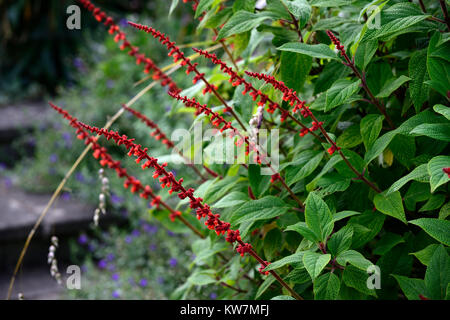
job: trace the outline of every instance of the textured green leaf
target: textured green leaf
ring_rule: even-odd
[[[433,194],[427,201],[419,210],[419,212],[423,212],[430,211],[440,208],[444,203],[446,198],[444,194]]]
[[[362,119],[360,125],[360,131],[363,142],[366,150],[369,150],[378,137],[378,136],[381,131],[382,127],[382,123],[385,117],[381,115],[369,114]]]
[[[327,45],[323,44],[317,44],[313,45],[297,42],[291,42],[282,45],[276,49],[283,51],[287,51],[294,52],[306,55],[311,57],[318,58],[329,59],[333,59],[338,60],[338,58],[334,51],[331,50]]]
[[[303,28],[309,20],[311,15],[311,11],[312,9],[311,7],[306,0],[295,0],[291,1],[286,1],[284,2],[287,7],[292,14],[299,20],[299,28]]]
[[[260,286],[257,291],[256,296],[255,294],[255,299],[259,298],[276,280],[277,279],[272,276],[268,276]]]
[[[326,101],[325,112],[327,112],[342,104],[346,102],[346,100],[358,91],[360,87],[361,81],[362,80],[358,80],[353,82],[349,80],[344,79],[340,79],[333,84],[331,88],[327,90],[326,95]]]
[[[409,87],[410,96],[417,111],[421,108],[424,102],[428,100],[428,96],[429,88],[425,83],[429,78],[426,64],[427,58],[427,54],[426,50],[421,50],[414,53],[411,58],[409,62],[408,68],[409,72],[409,76],[412,80]]]
[[[436,104],[433,108],[434,111],[442,115],[449,120],[450,120],[450,107],[442,105],[443,104]]]
[[[434,139],[443,141],[450,142],[450,123],[446,124],[443,123],[439,124],[422,124],[414,128],[410,133],[410,134],[420,136],[427,136]]]
[[[264,254],[267,260],[272,260],[274,257],[277,251],[279,251],[282,247],[282,236],[281,231],[277,228],[271,230],[265,235],[264,240],[264,244],[263,248],[264,250]]]
[[[329,251],[332,255],[334,257],[338,256],[341,253],[347,250],[351,247],[352,241],[353,232],[353,228],[351,225],[347,225],[337,232],[333,234],[329,240],[328,240],[327,244]]]
[[[340,279],[333,273],[327,273],[318,277],[314,282],[314,290],[313,288],[314,295],[315,300],[335,300],[338,298],[340,287]]]
[[[412,253],[411,254],[415,256],[421,263],[427,266],[428,266],[435,251],[439,246],[439,244],[430,244],[430,245],[423,249],[419,251]]]
[[[450,258],[445,248],[441,244],[435,251],[429,263],[425,276],[425,285],[427,289],[428,297],[432,299],[444,299],[446,295],[446,290],[447,286],[450,281]]]
[[[427,164],[422,164],[405,176],[396,181],[388,190],[386,193],[388,195],[392,193],[393,192],[397,191],[410,181],[413,180],[421,182],[425,182],[429,181],[430,177],[429,172],[428,174]]]
[[[401,243],[403,243],[406,241],[400,235],[393,233],[387,232],[387,233],[383,235],[376,245],[376,247],[373,252],[373,254],[379,255],[383,255],[391,250],[392,248]]]
[[[346,266],[348,262],[350,264],[362,270],[367,271],[368,267],[372,265],[372,262],[365,258],[362,254],[357,251],[353,250],[348,250],[346,251],[341,253],[337,256],[336,260],[340,265],[345,266]]]
[[[349,127],[340,135],[336,141],[336,142],[339,147],[349,149],[354,147],[358,145],[362,142],[362,138],[360,132],[360,125],[356,124]]]
[[[204,11],[208,11],[211,7],[215,0],[200,0],[197,7],[194,18],[198,18]]]
[[[281,78],[284,83],[290,88],[295,91],[299,92],[303,85],[311,69],[312,65],[312,58],[309,56],[297,53],[285,51],[281,55],[281,61],[280,66]]]
[[[303,258],[303,264],[313,280],[318,276],[331,259],[331,255],[329,254],[323,254],[310,251],[308,251],[304,253]]]
[[[219,32],[217,39],[218,40],[228,37],[232,35],[245,32],[250,30],[256,27],[261,24],[265,20],[271,17],[269,14],[261,13],[256,14],[246,11],[240,10],[233,14],[233,15],[228,21],[222,28]]]
[[[340,211],[342,212],[338,212],[333,215],[333,221],[338,221],[348,217],[361,214],[360,212],[352,211]]]
[[[321,241],[325,241],[325,240],[329,235],[332,231],[334,224],[332,215],[326,203],[317,195],[313,191],[308,196],[305,203],[305,220],[307,225],[316,235]]]
[[[266,197],[246,203],[238,209],[236,211],[233,215],[231,219],[231,223],[236,224],[241,223],[245,221],[254,221],[273,218],[279,216],[283,214],[288,210],[288,206],[280,198],[273,196],[266,196]]]
[[[233,191],[225,196],[219,201],[212,206],[212,207],[217,208],[226,208],[238,205],[244,203],[249,200],[249,196],[246,194],[241,192],[235,191]]]
[[[389,194],[390,195],[382,194],[376,194],[374,198],[374,203],[377,210],[385,214],[393,217],[405,223],[407,223],[400,192],[396,191]]]
[[[378,212],[374,212],[370,210],[363,213],[359,215],[351,217],[348,223],[353,226],[353,233],[352,248],[360,248],[365,244],[373,239],[380,231],[385,221],[386,215],[382,214]]]
[[[362,270],[351,265],[349,265],[344,270],[342,278],[344,283],[348,286],[355,289],[360,292],[367,295],[377,296],[375,289],[368,289],[367,285],[368,273]]]
[[[346,76],[350,73],[350,69],[348,67],[337,61],[331,61],[330,63],[326,64],[324,69],[319,75],[314,87],[314,95],[325,91],[329,89],[335,81],[342,78]]]
[[[265,175],[261,175],[261,166],[259,165],[253,164],[249,164],[248,169],[248,174],[250,185],[254,194],[256,198],[259,198],[270,186],[270,176]]]
[[[294,270],[289,273],[284,280],[290,282],[297,284],[301,284],[306,283],[311,281],[311,276],[310,278],[309,274],[304,266],[303,267],[294,269]]]
[[[432,88],[436,90],[440,93],[445,97],[447,97],[450,86],[450,42],[441,42],[441,35],[439,31],[435,31],[429,42],[427,53],[427,68],[431,81],[428,82]]]
[[[422,218],[418,219],[409,221],[409,223],[416,225],[420,227],[427,233],[432,237],[442,243],[448,246],[450,245],[450,221],[432,218]]]
[[[267,271],[274,270],[278,268],[282,267],[288,264],[298,263],[303,261],[303,256],[305,252],[297,252],[297,253],[287,256],[268,265],[264,270]]]
[[[440,186],[448,182],[450,179],[447,174],[442,169],[450,167],[450,156],[438,156],[431,159],[428,163],[427,168],[430,176],[430,180],[431,192],[433,192]]]
[[[385,84],[381,89],[379,93],[375,96],[379,98],[384,98],[388,97],[403,84],[406,82],[411,80],[412,79],[406,76],[402,75],[396,79],[392,79]]]
[[[397,281],[400,287],[407,298],[409,300],[420,300],[419,294],[425,296],[426,294],[426,289],[424,281],[425,280],[413,278],[409,278],[404,276],[398,275],[392,275]]]
[[[355,62],[357,66],[364,70],[371,60],[376,51],[376,50],[378,46],[378,41],[374,39],[375,40],[371,40],[365,41],[359,44],[356,51],[355,56]]]
[[[337,7],[345,5],[349,5],[356,0],[313,0],[311,1],[310,2],[311,6],[316,7]]]
[[[188,282],[194,285],[201,286],[207,285],[213,283],[217,281],[215,277],[215,271],[211,269],[209,270],[198,270],[191,274],[187,280],[187,282]]]
[[[367,40],[375,39],[379,39],[383,41],[387,41],[403,33],[408,32],[408,28],[422,21],[430,16],[427,15],[419,15],[417,16],[409,16],[393,20],[385,24],[382,24],[380,29],[378,29],[369,36]]]
[[[285,231],[293,231],[297,232],[303,236],[305,238],[313,242],[318,242],[320,241],[320,237],[313,232],[306,224],[305,222],[299,222],[286,228]]]
[[[286,176],[286,184],[291,185],[310,175],[317,168],[321,161],[324,155],[324,152],[320,152],[311,159],[305,164],[298,169],[297,167],[292,167],[292,169],[288,171],[287,175]]]

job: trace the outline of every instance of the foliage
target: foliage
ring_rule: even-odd
[[[203,52],[198,66],[189,64],[187,70],[196,74],[193,87],[180,80],[181,95],[170,94],[186,104],[175,101],[168,115],[152,114],[151,108],[144,109],[155,120],[185,125],[176,117],[187,114],[192,107],[196,108],[197,121],[208,123],[209,108],[221,113],[233,129],[242,123],[251,132],[254,115],[262,114],[265,128],[280,130],[280,170],[271,176],[262,175],[258,163],[246,166],[207,164],[222,176],[201,182],[194,176],[183,175],[185,185],[192,186],[198,196],[235,229],[239,229],[243,241],[250,243],[262,261],[256,263],[254,254],[239,257],[221,237],[192,218],[193,223],[205,237],[192,243],[192,251],[196,255],[187,279],[170,298],[186,298],[193,289],[220,284],[222,298],[263,299],[279,299],[293,294],[288,288],[307,299],[397,299],[400,294],[408,299],[444,299],[449,297],[450,260],[448,254],[450,228],[448,199],[450,174],[448,105],[449,95],[448,71],[450,64],[447,18],[435,1],[426,2],[426,10],[406,1],[280,0],[267,0],[267,6],[255,9],[255,1],[202,1],[193,1],[199,21],[197,32],[209,40],[217,32],[217,40],[222,39],[233,48],[219,60]],[[136,127],[140,123],[129,118],[117,124],[120,133],[126,132],[145,145]],[[151,34],[175,53],[175,60],[184,60],[178,48],[154,29],[132,24]],[[168,211],[152,209],[152,213],[173,231],[189,232],[185,226],[168,222]],[[371,265],[380,267],[381,288],[368,286]],[[186,217],[191,217],[188,201],[180,201],[176,206]],[[172,101],[157,91],[151,94],[163,101]],[[147,40],[152,46],[162,48],[149,34]],[[152,181],[146,171],[138,176],[144,181]],[[240,71],[225,69],[224,60],[228,66],[236,64]],[[253,74],[245,71],[259,71],[275,78]],[[368,10],[370,4],[378,6],[382,12]],[[110,107],[107,98],[97,104]],[[150,155],[160,158],[151,148]],[[205,57],[212,61],[214,65],[207,64]],[[249,92],[250,85],[258,89]],[[97,122],[95,116],[87,122]],[[163,189],[160,194],[169,198]],[[284,280],[275,279],[275,273]]]

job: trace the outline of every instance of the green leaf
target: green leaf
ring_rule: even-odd
[[[286,84],[286,86],[298,92],[299,92],[303,85],[311,69],[312,65],[312,58],[306,55],[301,54],[292,52],[284,51],[281,55],[280,69],[282,81]]]
[[[295,284],[301,284],[306,283],[311,281],[309,274],[304,266],[303,267],[294,269],[294,270],[289,273],[284,280]]]
[[[432,218],[422,218],[414,220],[408,222],[415,225],[420,227],[427,233],[432,237],[442,243],[448,246],[450,245],[450,220],[444,220]]]
[[[349,98],[359,90],[361,82],[359,79],[353,82],[350,80],[344,79],[340,79],[333,84],[331,88],[327,90],[326,95],[326,100],[325,113],[344,103]]]
[[[376,96],[376,97],[380,98],[384,98],[388,97],[397,89],[403,84],[406,82],[411,80],[412,79],[406,76],[402,75],[401,76],[395,79],[391,79],[384,85],[380,91]]]
[[[359,124],[354,124],[356,125],[352,125],[345,130],[338,138],[336,142],[339,147],[349,149],[354,147],[358,145],[362,142],[362,138],[360,132],[360,128]]]
[[[392,275],[397,281],[400,287],[407,298],[409,300],[420,300],[419,294],[425,296],[426,294],[426,289],[424,281],[425,280],[413,278],[409,278],[404,276],[398,275]]]
[[[347,250],[351,247],[352,241],[353,232],[353,228],[351,225],[347,225],[338,231],[339,232],[334,233],[328,241],[327,244],[329,251],[332,255],[334,257],[338,256],[341,253]]]
[[[385,214],[393,217],[407,224],[407,222],[403,206],[402,199],[400,192],[396,191],[389,194],[390,195],[382,194],[376,194],[374,198],[374,203],[377,210]]]
[[[303,264],[313,280],[318,276],[331,259],[331,255],[329,254],[322,254],[310,251],[308,251],[304,253],[303,258]]]
[[[411,56],[408,67],[409,72],[409,76],[412,80],[409,87],[410,96],[417,111],[421,108],[424,102],[428,100],[429,87],[424,83],[429,79],[426,62],[427,60],[427,54],[426,50],[421,50],[416,52]]]
[[[433,194],[428,200],[419,210],[419,212],[423,212],[430,211],[440,208],[444,203],[446,198],[444,194]]]
[[[368,242],[372,240],[380,231],[385,221],[386,215],[380,213],[376,211],[375,212],[371,211],[366,211],[362,214],[357,216],[351,217],[348,224],[353,226],[353,233],[352,248],[360,248]]]
[[[264,244],[263,248],[264,250],[264,254],[267,260],[272,260],[275,255],[277,251],[281,251],[282,245],[282,236],[281,231],[277,228],[271,230],[265,235],[264,240]]]
[[[314,58],[333,59],[338,60],[338,58],[334,51],[331,50],[327,45],[323,44],[317,44],[313,45],[297,42],[289,42],[291,43],[286,43],[276,49],[281,51],[285,51],[294,52],[306,55]]]
[[[346,251],[341,253],[337,256],[336,260],[340,265],[345,266],[346,266],[348,262],[350,264],[362,270],[367,271],[368,267],[372,265],[373,265],[372,262],[365,258],[362,254],[357,251],[353,250],[348,250]]]
[[[429,161],[427,166],[428,172],[431,178],[430,179],[431,192],[433,192],[440,186],[448,182],[450,179],[447,174],[442,169],[450,167],[450,156],[438,156],[433,158]]]
[[[292,0],[294,1],[289,1],[285,2],[285,4],[289,10],[299,21],[299,28],[303,28],[309,20],[311,15],[311,11],[312,9],[311,7],[306,0]]]
[[[291,296],[285,295],[278,295],[280,296],[276,296],[272,298],[270,299],[272,300],[297,300]]]
[[[449,120],[450,120],[450,107],[442,105],[443,104],[436,104],[433,108],[434,111],[442,115]]]
[[[397,245],[401,243],[404,243],[406,241],[400,235],[393,233],[387,232],[387,233],[383,235],[376,245],[376,247],[373,252],[373,254],[378,255],[383,255],[388,252]]]
[[[269,188],[270,184],[270,176],[265,175],[261,175],[261,166],[259,165],[253,164],[249,164],[248,171],[248,173],[250,185],[254,194],[256,198],[258,198]]]
[[[255,14],[247,11],[240,10],[235,13],[222,28],[219,32],[217,37],[217,41],[235,34],[242,33],[251,30],[259,25],[265,20],[270,18],[270,15],[262,13]]]
[[[334,224],[332,215],[327,205],[318,195],[313,192],[311,192],[308,196],[305,203],[305,220],[307,225],[314,233],[318,237],[320,241],[324,242],[328,236],[329,236],[333,229]]]
[[[432,299],[444,299],[446,295],[446,289],[448,284],[450,280],[450,259],[448,254],[445,248],[441,244],[435,251],[431,259],[426,272],[425,277],[425,285],[427,289],[428,297]]]
[[[285,231],[293,231],[297,232],[303,236],[305,238],[313,242],[318,242],[320,241],[320,237],[313,232],[306,224],[305,222],[299,222],[286,228]]]
[[[362,214],[360,212],[352,211],[340,211],[342,212],[335,213],[333,216],[333,221],[335,222],[351,216]]]
[[[169,11],[169,16],[170,16],[177,6],[179,1],[180,0],[172,0],[171,5]]]
[[[342,277],[343,281],[347,286],[355,289],[358,291],[367,295],[377,296],[375,290],[376,289],[368,289],[367,282],[368,276],[367,272],[353,266],[349,264],[345,269]]]
[[[291,255],[287,256],[268,265],[264,270],[265,271],[275,270],[276,269],[284,266],[287,264],[291,264],[301,262],[303,261],[303,256],[305,252],[298,252]]]
[[[242,204],[249,200],[249,196],[242,192],[234,191],[228,194],[219,201],[212,206],[212,207],[217,208],[226,208]]]
[[[343,78],[349,74],[350,68],[337,61],[331,61],[330,63],[326,64],[324,69],[319,75],[314,87],[314,95],[325,91],[329,89],[336,80]]]
[[[292,169],[288,170],[286,177],[286,184],[291,185],[310,175],[317,168],[321,161],[324,155],[324,152],[320,152],[316,155],[305,164],[298,169],[298,167],[292,167]]]
[[[238,209],[236,211],[231,218],[231,224],[238,224],[247,221],[252,221],[254,222],[258,220],[269,219],[279,216],[286,213],[288,209],[287,204],[277,197],[273,196],[266,196],[266,197],[246,203]]]
[[[204,11],[208,11],[211,7],[215,0],[200,0],[197,7],[194,18],[198,18]]]
[[[379,39],[383,41],[388,41],[393,38],[404,33],[408,32],[408,28],[426,19],[429,15],[419,15],[417,16],[409,16],[397,19],[394,20],[382,25],[380,29],[378,29],[369,36],[367,40],[375,39]]]
[[[450,142],[450,124],[448,123],[446,124],[442,123],[440,124],[422,124],[414,128],[410,133],[411,135],[420,136],[427,136],[434,139],[443,141]]]
[[[207,270],[198,270],[191,274],[187,280],[187,282],[188,282],[194,285],[201,286],[207,285],[213,283],[217,281],[215,277],[215,271],[211,269]]]
[[[362,119],[360,125],[360,131],[363,141],[366,150],[369,150],[378,137],[378,136],[381,131],[382,127],[382,123],[385,117],[381,115],[369,114]]]
[[[355,56],[355,62],[357,66],[364,70],[371,60],[376,51],[376,50],[378,46],[378,41],[374,39],[374,40],[365,41],[359,44],[356,51]]]
[[[441,41],[442,37],[439,31],[435,31],[429,42],[427,53],[427,67],[428,73],[431,79],[428,83],[432,88],[436,90],[440,93],[445,97],[447,97],[450,86],[450,43]]]
[[[440,210],[439,215],[439,219],[446,219],[450,214],[450,202],[447,202]]]
[[[349,5],[356,0],[312,0],[311,2],[310,0],[311,6],[318,7],[338,7],[344,5]]]
[[[392,193],[393,192],[397,191],[410,181],[413,180],[421,182],[425,182],[429,181],[430,177],[429,172],[428,174],[427,164],[422,164],[405,176],[396,181],[388,190],[386,194],[388,195]]]
[[[326,273],[317,278],[314,282],[314,290],[313,288],[314,295],[315,300],[335,300],[338,298],[340,287],[340,279],[333,273]]]
[[[256,295],[255,294],[255,299],[256,299],[262,295],[276,280],[276,278],[272,276],[268,276],[270,277],[267,277],[258,289]]]
[[[443,120],[436,116],[436,114],[426,110],[412,117],[404,122],[396,129],[388,132],[379,138],[374,142],[372,146],[365,155],[364,160],[366,164],[370,163],[370,162],[381,154],[397,134],[407,134],[414,128],[419,125],[423,123],[441,123]]]
[[[439,246],[439,244],[430,244],[425,248],[419,251],[412,253],[411,254],[415,256],[420,262],[426,266],[428,266],[435,251]]]

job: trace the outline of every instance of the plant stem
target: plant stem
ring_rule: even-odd
[[[450,30],[450,18],[447,10],[445,1],[444,0],[440,0],[440,5],[444,16],[445,22],[447,25],[449,32]]]

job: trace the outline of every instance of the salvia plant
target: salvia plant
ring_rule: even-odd
[[[150,119],[145,112],[133,109],[130,104],[117,104],[118,116],[125,111],[147,126],[150,135],[180,157],[197,178],[185,180],[172,172],[170,163],[158,160],[152,149],[119,131],[90,125],[89,119],[80,120],[55,104],[49,105],[67,120],[104,170],[113,170],[124,182],[123,187],[151,204],[151,213],[159,212],[175,223],[180,222],[199,239],[191,244],[195,257],[185,283],[172,294],[173,299],[186,299],[193,288],[220,284],[223,298],[250,299],[448,299],[450,295],[450,221],[449,187],[450,95],[450,21],[447,1],[356,0],[234,0],[182,0],[192,8],[198,34],[219,46],[213,50],[178,44],[164,32],[135,18],[125,26],[116,24],[114,19],[91,1],[79,0],[83,7],[100,23],[104,24],[122,51],[142,67],[145,76],[167,93],[167,101],[173,103],[172,113],[193,111],[194,121],[214,129],[215,136],[232,142],[233,148],[243,151],[245,161],[222,165],[205,160],[197,164],[190,149],[188,153],[157,125],[163,117]],[[168,69],[156,65],[151,55],[154,50],[135,47],[126,36],[134,31],[148,33],[148,48],[162,47],[173,60],[173,70],[183,70],[193,86],[183,88],[170,77]],[[151,170],[154,178],[145,182],[130,174],[121,159],[113,159],[107,150],[117,145],[144,170]],[[258,142],[263,131],[278,133],[278,148],[263,146]],[[173,0],[170,11],[178,7],[190,8]],[[201,142],[201,148],[215,147],[212,141]],[[276,166],[271,160],[275,151],[280,154]],[[100,199],[100,211],[105,211],[105,199]]]

